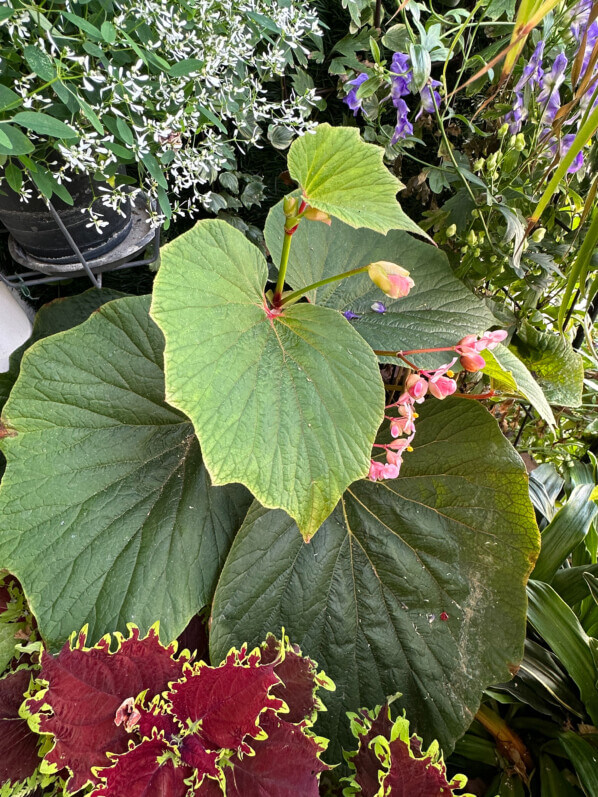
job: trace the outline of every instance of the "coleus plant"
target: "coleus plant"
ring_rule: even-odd
[[[390,706],[386,704],[373,710],[364,709],[349,715],[352,733],[359,741],[358,750],[344,754],[352,772],[350,777],[345,779],[349,784],[343,791],[344,797],[456,797],[459,789],[459,797],[474,797],[461,791],[468,781],[464,775],[457,775],[449,782],[441,751],[435,741],[425,751],[422,739],[410,731],[410,724],[404,714],[393,721],[391,717]]]
[[[334,684],[283,634],[281,640],[269,633],[265,642],[250,652],[246,646],[231,650],[219,667],[210,667],[185,650],[177,656],[176,644],[161,645],[155,626],[144,638],[130,625],[128,637],[106,635],[96,646],[86,646],[86,631],[74,635],[55,657],[43,650],[39,667],[14,671],[0,681],[0,737],[5,743],[0,772],[0,794],[26,795],[38,784],[62,796],[84,793],[90,797],[261,797],[319,797],[319,774],[331,768],[320,759],[328,741],[313,734],[312,726],[319,712],[326,711],[318,696],[319,689],[334,690]],[[359,740],[359,751],[345,755],[354,772],[344,793],[375,797],[389,794],[413,797],[453,797],[454,790],[466,785],[463,775],[448,783],[436,741],[425,753],[417,736],[409,736],[409,722],[401,716],[393,724],[388,707],[349,715],[352,731]]]
[[[266,245],[280,272],[270,293],[265,256],[236,230],[219,220],[204,221],[165,247],[150,309],[150,297],[94,298],[100,309],[79,325],[37,341],[25,354],[2,416],[1,446],[8,463],[0,490],[0,562],[20,579],[48,646],[58,650],[73,628],[88,623],[91,640],[132,620],[146,631],[158,615],[165,634],[175,638],[200,608],[212,604],[210,646],[215,662],[246,640],[256,646],[272,628],[285,626],[306,652],[320,662],[339,687],[318,722],[318,732],[330,736],[337,755],[345,738],[344,712],[379,703],[400,689],[419,733],[449,748],[468,726],[485,685],[506,679],[522,654],[525,623],[525,583],[538,550],[538,536],[521,461],[481,403],[455,397],[447,363],[458,355],[466,366],[491,365],[493,380],[529,394],[548,417],[551,411],[529,372],[491,330],[497,323],[484,304],[455,279],[442,252],[397,228],[415,229],[395,201],[399,183],[383,166],[381,150],[360,141],[357,130],[322,126],[290,147],[289,168],[302,189],[271,209],[265,228]],[[390,362],[411,368],[410,381],[391,386],[406,402],[386,401],[379,365]],[[417,404],[417,433],[396,479],[398,456],[410,435],[400,408]],[[446,398],[421,401],[423,387]]]
[[[55,657],[43,651],[40,671],[33,673],[42,688],[25,703],[31,724],[43,735],[48,735],[41,771],[65,776],[64,794],[74,794],[85,788],[92,797],[148,797],[157,794],[167,797],[228,795],[284,797],[293,794],[317,797],[319,774],[329,767],[319,759],[327,743],[310,731],[318,712],[324,708],[317,695],[318,689],[334,689],[334,685],[285,635],[280,641],[271,634],[259,648],[232,650],[218,668],[197,661],[185,650],[176,658],[176,643],[163,647],[154,628],[143,638],[133,625],[127,638],[115,633],[116,650],[111,650],[112,639],[109,634],[93,647],[86,646],[86,631],[74,636]],[[3,778],[14,782],[32,775],[39,761],[35,745],[36,736],[25,727],[22,736],[32,753],[9,762]],[[15,703],[17,710],[32,674],[22,670],[0,684],[11,683],[20,696]]]

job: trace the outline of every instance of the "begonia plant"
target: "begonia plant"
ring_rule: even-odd
[[[79,325],[36,341],[24,355],[3,413],[0,434],[7,464],[0,491],[0,560],[20,580],[49,648],[59,649],[74,625],[88,623],[91,641],[134,621],[144,633],[158,615],[165,634],[176,637],[200,608],[211,605],[210,645],[214,662],[224,660],[232,647],[258,644],[269,631],[285,627],[337,684],[316,731],[331,738],[331,755],[338,757],[348,734],[339,718],[365,704],[377,705],[399,690],[421,736],[438,739],[448,751],[467,726],[487,684],[505,679],[521,656],[525,625],[525,585],[539,546],[523,465],[481,400],[494,394],[480,382],[472,392],[458,367],[478,375],[482,357],[497,376],[520,388],[551,420],[551,410],[531,374],[507,346],[506,334],[485,304],[455,278],[443,254],[414,236],[421,233],[395,200],[400,184],[383,166],[381,149],[360,141],[358,130],[321,125],[289,148],[289,170],[299,187],[270,211],[264,235],[275,277],[269,284],[264,253],[223,220],[205,220],[164,247],[152,297],[132,296],[108,301]],[[382,381],[380,366],[390,364],[392,377]]]

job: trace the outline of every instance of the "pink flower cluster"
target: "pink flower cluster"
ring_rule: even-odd
[[[491,332],[485,332],[479,339],[477,335],[468,335],[463,338],[455,348],[455,350],[460,356],[460,363],[464,370],[471,372],[475,372],[480,370],[485,367],[485,359],[478,353],[486,348],[492,350],[507,337],[507,333],[504,329]]]
[[[386,410],[397,409],[398,415],[384,415],[390,423],[390,433],[393,440],[390,444],[373,444],[385,452],[385,462],[371,459],[368,478],[373,481],[398,478],[402,462],[402,456],[405,451],[412,451],[411,443],[415,434],[415,420],[418,416],[413,405],[422,403],[428,393],[441,400],[455,393],[458,388],[451,369],[457,360],[456,356],[448,363],[444,364],[433,370],[418,369],[407,376],[402,393],[397,401],[386,406]],[[453,348],[440,348],[439,351],[453,351],[458,354],[461,366],[469,372],[480,371],[485,365],[485,359],[478,353],[485,349],[493,349],[508,336],[504,329],[492,332],[486,332],[479,336],[473,334],[466,336]],[[415,351],[398,353],[403,354],[418,353]],[[435,351],[429,349],[417,351]]]

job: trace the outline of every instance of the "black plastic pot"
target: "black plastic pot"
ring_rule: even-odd
[[[101,196],[99,188],[107,185],[92,180],[89,175],[74,175],[67,186],[75,205],[69,206],[57,197],[53,195],[52,204],[86,260],[91,260],[106,254],[124,240],[131,228],[131,210],[128,203],[122,207],[125,217],[93,198]],[[0,219],[15,239],[26,252],[39,259],[58,264],[77,263],[77,257],[43,200],[36,198],[23,203],[3,179],[0,189]],[[98,231],[90,222],[90,216],[87,210],[90,206],[109,224]]]

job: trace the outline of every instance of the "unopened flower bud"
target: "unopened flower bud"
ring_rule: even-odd
[[[468,243],[472,246],[474,246],[477,242],[477,236],[474,230],[470,230],[468,234],[466,239]]]
[[[507,134],[509,130],[509,125],[508,123],[504,123],[497,131],[497,135],[499,139],[503,139]]]
[[[322,211],[316,209],[312,207],[308,207],[303,214],[304,218],[309,220],[322,222],[330,226],[331,224],[331,217],[326,213]]]
[[[457,230],[457,228],[456,224],[450,224],[452,225],[448,226],[445,232],[447,238],[451,238],[452,237],[456,234]]]
[[[296,215],[298,210],[298,199],[289,195],[284,197],[283,202],[283,209],[284,215],[288,218],[292,217]]]
[[[471,352],[463,355],[460,358],[460,363],[464,370],[473,373],[482,370],[486,364],[485,360],[481,354]]]
[[[526,148],[526,143],[525,138],[523,133],[518,133],[516,136],[516,141],[514,147],[518,151],[522,151]]]
[[[532,240],[536,243],[542,242],[544,238],[546,233],[546,228],[540,227],[535,230],[531,236]]]
[[[485,163],[485,159],[483,158],[479,158],[473,162],[473,167],[474,171],[481,171],[484,167]]]
[[[373,282],[387,295],[394,299],[406,296],[414,285],[413,281],[410,277],[408,271],[397,265],[388,261],[377,261],[369,265],[368,270],[368,274]]]

